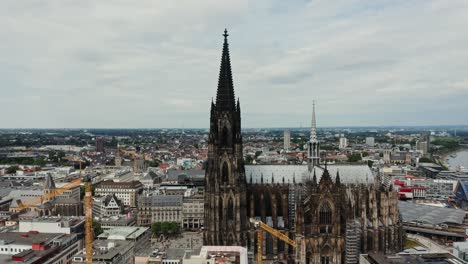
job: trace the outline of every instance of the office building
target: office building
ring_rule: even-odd
[[[347,138],[343,137],[342,136],[339,140],[339,149],[343,149],[347,147],[348,145],[348,143]]]
[[[285,130],[284,133],[284,147],[283,147],[285,151],[289,151],[290,150],[291,134],[290,130]]]
[[[374,137],[366,137],[366,141],[365,141],[367,146],[372,147],[375,145],[375,141]]]
[[[103,153],[105,152],[104,145],[104,141],[105,141],[104,137],[96,137],[96,147],[95,145],[96,149],[96,152]]]

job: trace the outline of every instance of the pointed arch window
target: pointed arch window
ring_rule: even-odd
[[[224,207],[223,204],[223,200],[220,196],[219,200],[218,209],[219,218],[219,222],[222,223],[223,221],[223,211]]]
[[[228,205],[228,220],[234,220],[234,206],[233,199],[231,198],[229,198]]]
[[[320,259],[320,263],[323,264],[330,264],[331,262],[331,250],[329,246],[325,246],[322,250]]]
[[[309,250],[306,255],[306,264],[312,264],[312,254]]]
[[[227,183],[229,179],[229,168],[227,164],[227,162],[223,162],[222,169],[222,181],[223,183]]]
[[[319,214],[319,223],[322,225],[331,225],[332,221],[332,211],[329,203],[328,202],[324,202],[320,207]]]
[[[224,126],[221,132],[221,134],[220,143],[221,147],[226,147],[224,148],[230,147],[230,142],[231,142],[230,138],[230,134],[228,128],[225,126]]]

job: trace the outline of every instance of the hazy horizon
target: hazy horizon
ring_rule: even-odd
[[[209,130],[209,127],[64,127],[60,128],[60,127],[53,128],[49,127],[26,127],[24,128],[0,128],[0,132],[2,130],[121,130],[162,130],[167,129],[182,130],[186,129],[187,130],[195,129],[193,130]],[[468,124],[457,124],[453,125],[380,125],[382,126],[374,125],[359,126],[355,125],[345,126],[346,125],[334,126],[326,126],[316,128],[319,130],[323,129],[358,128],[424,128],[435,128],[468,129]],[[294,127],[278,126],[276,127],[242,127],[242,130],[247,129],[287,129],[296,130],[300,129],[305,130],[310,129],[310,126]]]

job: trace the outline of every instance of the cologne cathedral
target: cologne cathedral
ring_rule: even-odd
[[[388,254],[401,251],[403,247],[403,233],[397,205],[398,201],[397,193],[383,185],[380,176],[366,165],[332,164],[323,164],[320,159],[320,143],[317,137],[315,107],[312,116],[312,126],[308,146],[307,165],[244,165],[240,103],[235,97],[227,36],[225,32],[216,99],[211,105],[208,156],[205,179],[205,210],[204,245],[239,245],[245,247],[257,257],[257,243],[262,243],[264,249],[261,253],[265,258],[285,263],[318,263],[322,264],[343,263],[359,263],[359,254],[370,252]],[[252,218],[260,220],[291,238],[297,245],[296,249],[265,232],[262,241],[257,241],[256,230],[248,221]]]

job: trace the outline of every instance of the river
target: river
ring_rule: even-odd
[[[458,168],[456,167],[461,165],[462,166],[466,168],[464,169],[468,169],[468,150],[463,150],[453,154],[456,155],[455,157],[449,156],[446,162],[448,165],[450,170],[455,170]]]

